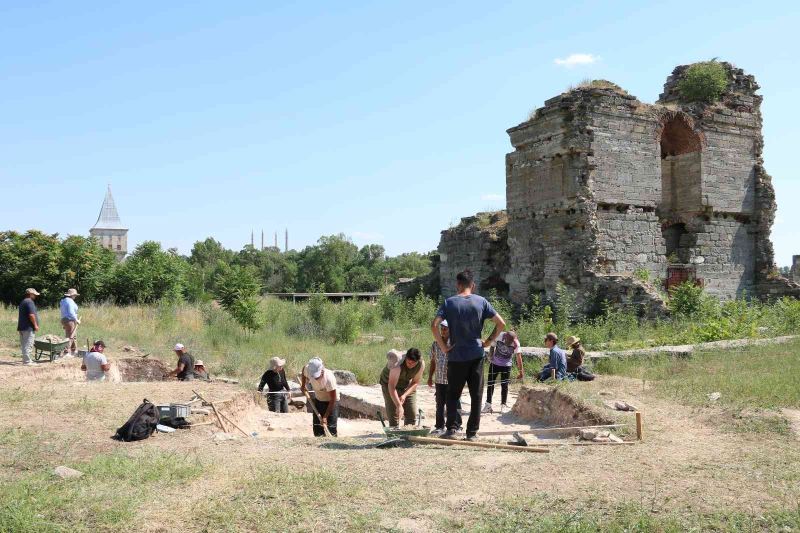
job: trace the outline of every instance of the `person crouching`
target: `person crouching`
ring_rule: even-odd
[[[395,427],[399,426],[399,419],[403,419],[405,425],[414,425],[416,417],[416,389],[422,377],[425,366],[419,350],[411,347],[406,353],[403,359],[395,367],[388,363],[381,374],[380,381],[385,403],[389,425]],[[391,350],[388,355],[397,355],[399,351]]]
[[[96,340],[90,352],[85,355],[81,366],[81,370],[86,372],[87,381],[104,381],[106,378],[106,374],[110,369],[110,364],[104,354],[105,345],[102,340]]]

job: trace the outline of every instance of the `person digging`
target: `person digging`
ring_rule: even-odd
[[[179,343],[174,346],[174,351],[177,357],[177,361],[176,368],[169,373],[166,377],[174,377],[179,380],[184,381],[191,381],[195,379],[194,368],[194,357],[186,351],[185,346]]]
[[[338,402],[337,383],[334,373],[330,370],[324,367],[322,360],[314,356],[304,367],[301,374],[301,391],[307,395],[307,383],[313,387],[314,397],[310,399],[315,408],[313,412],[313,434],[317,437],[324,437],[326,427],[331,436],[337,436]]]
[[[391,362],[386,365],[380,376],[380,382],[384,398],[387,415],[390,427],[398,427],[401,417],[406,425],[414,425],[416,418],[416,390],[424,372],[424,362],[418,349],[412,348],[407,351],[405,355],[396,366],[392,366]],[[398,350],[391,350],[388,355],[402,355]],[[386,356],[390,361],[394,358]]]

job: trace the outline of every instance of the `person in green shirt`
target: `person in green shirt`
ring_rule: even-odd
[[[420,352],[417,348],[410,348],[397,366],[390,361],[397,359],[391,356],[396,355],[394,349],[389,355],[389,362],[380,375],[380,381],[385,403],[389,425],[395,427],[399,426],[399,420],[403,419],[405,425],[414,425],[416,413],[416,389],[423,375],[425,365]]]

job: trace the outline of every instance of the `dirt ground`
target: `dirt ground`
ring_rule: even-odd
[[[263,410],[243,385],[198,382],[182,383],[173,381],[85,383],[75,359],[24,368],[0,348],[0,388],[16,400],[0,405],[0,431],[17,428],[33,432],[44,445],[53,445],[50,462],[54,465],[86,460],[97,454],[116,451],[169,450],[195,458],[207,466],[208,473],[180,490],[188,505],[202,505],[222,495],[230,494],[253,475],[255,465],[281,467],[300,472],[322,466],[375,490],[364,496],[366,504],[378,506],[386,529],[421,531],[440,529],[442,518],[508,494],[545,494],[553,498],[611,508],[619,502],[636,502],[654,513],[669,512],[712,513],[726,510],[752,513],[758,510],[796,506],[800,498],[798,441],[790,439],[769,439],[760,434],[734,433],[717,422],[721,414],[710,408],[687,408],[650,394],[642,381],[602,376],[594,382],[569,385],[585,402],[599,406],[610,398],[619,398],[638,406],[645,416],[644,441],[630,446],[553,446],[548,454],[537,454],[438,446],[422,446],[381,450],[371,447],[381,435],[380,424],[373,420],[339,420],[340,440],[312,439],[310,415],[301,411],[280,416]],[[156,403],[186,402],[193,397],[192,388],[213,401],[236,398],[228,413],[252,438],[231,429],[232,440],[218,440],[219,429],[211,425],[165,434],[137,443],[119,443],[110,438],[144,397]],[[208,528],[169,512],[170,498],[156,498],[138,510],[147,531],[200,530]],[[528,424],[497,413],[487,418],[482,430],[501,428],[507,423]],[[396,505],[388,494],[414,494],[415,506]],[[14,479],[19,473],[4,465],[1,478]],[[633,414],[607,413],[633,424]],[[433,422],[433,412],[427,410],[427,422]],[[326,529],[318,524],[309,529]],[[211,420],[213,415],[196,419]]]

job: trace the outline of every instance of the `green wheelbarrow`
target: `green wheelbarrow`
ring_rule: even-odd
[[[37,362],[45,355],[48,355],[50,362],[54,361],[68,345],[70,341],[66,340],[58,343],[52,343],[48,341],[40,340],[34,340],[34,344],[35,352],[34,357]]]
[[[407,437],[416,436],[428,436],[431,431],[431,427],[421,427],[422,413],[422,409],[419,409],[416,428],[410,429],[404,429],[392,427],[387,427],[381,411],[377,411],[377,416],[381,422],[384,432],[388,439],[380,443],[375,447],[384,448],[393,447],[406,441]]]

